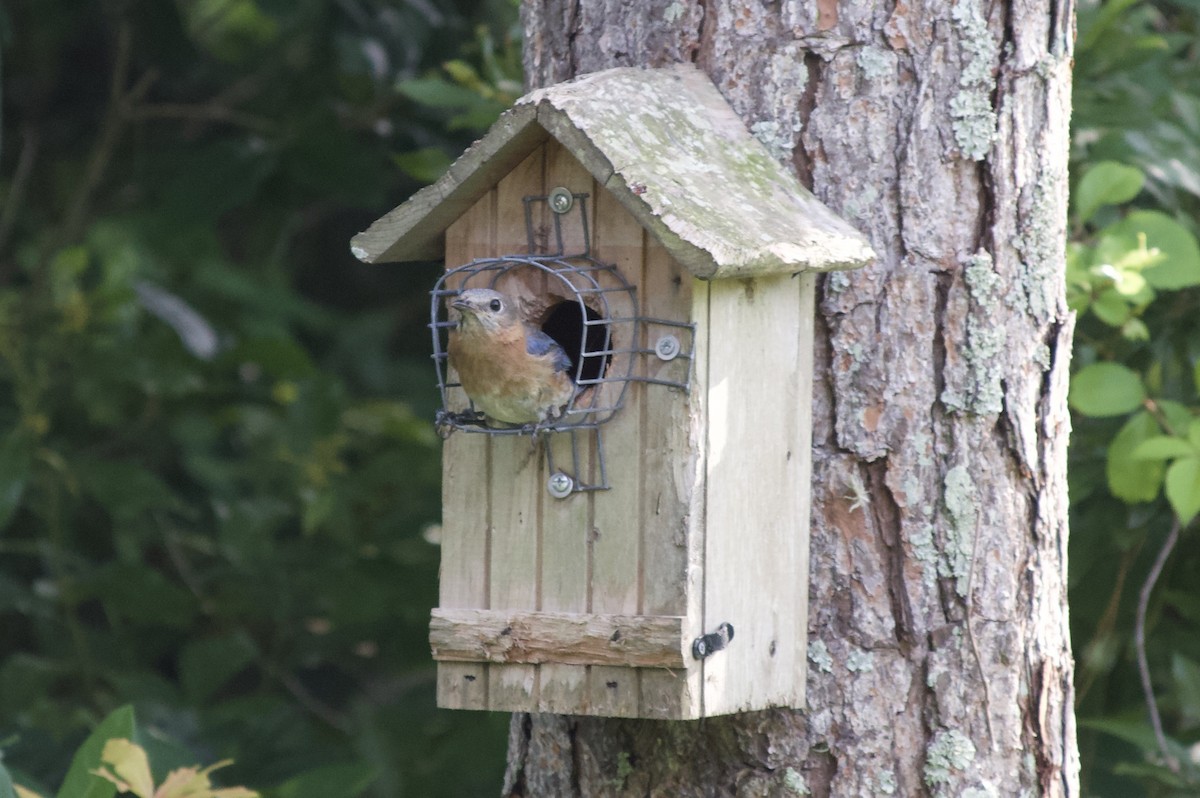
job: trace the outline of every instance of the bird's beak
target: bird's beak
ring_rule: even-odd
[[[452,301],[451,303],[451,307],[461,310],[470,310],[472,307],[468,301],[459,298]]]

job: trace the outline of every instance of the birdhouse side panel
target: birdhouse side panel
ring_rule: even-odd
[[[732,625],[735,635],[726,648],[704,659],[704,716],[781,706],[803,707],[806,654],[814,275],[807,275],[712,281],[709,296],[707,400],[708,418],[704,595],[705,631],[711,633],[725,622]]]

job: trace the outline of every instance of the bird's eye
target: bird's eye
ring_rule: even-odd
[[[498,299],[494,299],[489,302],[489,307],[492,312],[499,312],[502,307],[502,302]]]

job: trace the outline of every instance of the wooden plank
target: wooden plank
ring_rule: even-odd
[[[684,331],[668,326],[647,325],[645,347],[651,350],[662,335],[674,335],[686,346],[692,344],[691,389],[688,393],[657,385],[645,385],[641,424],[640,469],[644,486],[639,508],[643,581],[639,613],[649,615],[681,615],[689,620],[684,630],[688,642],[702,633],[703,476],[704,387],[706,383],[705,317],[707,313],[708,283],[695,280],[659,245],[647,235],[645,270],[640,293],[644,317],[698,322],[698,333],[692,342]],[[676,673],[642,672],[640,716],[654,718],[693,718],[701,716],[701,664],[688,657],[685,668]],[[688,362],[680,358],[663,362],[650,355],[645,358],[647,376],[677,381],[687,379]]]
[[[683,619],[678,617],[581,613],[525,612],[497,610],[437,609],[431,613],[430,638],[434,658],[440,661],[506,663],[558,663],[573,666],[598,664],[623,666],[617,670],[627,670],[632,667],[659,668],[683,668],[685,653],[681,644]]]
[[[601,430],[610,489],[593,494],[592,570],[591,611],[598,613],[636,614],[639,610],[641,555],[640,551],[641,523],[636,513],[641,504],[643,476],[641,469],[641,421],[647,386],[634,382],[625,393],[624,405]],[[641,282],[644,265],[643,229],[606,190],[596,185],[594,196],[593,248],[598,259],[615,265],[626,280],[635,285]],[[640,698],[640,674],[635,669],[597,665],[592,666],[588,686],[588,705],[591,711],[605,716],[638,717]],[[645,345],[640,329],[633,323],[610,324],[611,349],[618,350]],[[630,318],[639,315],[635,296],[621,291],[608,294],[611,318]],[[629,355],[615,355],[609,365],[609,375],[626,374],[639,358]],[[621,383],[606,383],[597,400],[601,407],[617,402]]]
[[[795,403],[788,418],[795,425],[786,431],[792,442],[793,458],[796,462],[795,486],[798,501],[795,506],[795,518],[799,527],[795,541],[795,558],[791,571],[798,587],[792,598],[794,630],[791,676],[792,686],[790,707],[801,709],[806,708],[808,611],[810,562],[809,556],[811,521],[812,446],[812,399],[813,391],[816,275],[811,273],[799,274],[799,317],[797,327],[797,358],[794,377],[796,389]]]
[[[542,452],[527,435],[492,436],[492,462],[490,488],[493,534],[493,554],[490,565],[490,608],[534,611],[539,608],[540,576],[540,503],[544,488]],[[500,181],[496,190],[496,235],[493,252],[497,255],[524,252],[527,248],[523,197],[541,193],[544,164],[544,146],[540,146]],[[532,711],[536,706],[537,676],[534,664],[490,665],[488,674],[489,709],[505,711]],[[521,291],[518,282],[499,282],[496,289],[515,295]]]
[[[588,612],[590,560],[591,504],[589,494],[575,493],[563,499],[553,498],[544,490],[544,478],[539,492],[542,502],[541,610],[564,612]],[[587,668],[582,665],[547,663],[540,667],[537,711],[562,714],[586,712]],[[593,192],[593,179],[562,146],[552,142],[546,145],[544,193],[561,186],[575,193]],[[576,452],[572,452],[572,435],[564,433],[551,434],[549,443],[556,464],[575,478],[591,481],[592,435],[583,431],[574,436]],[[581,215],[577,206],[562,216],[563,251],[568,254],[582,252],[585,248]],[[594,210],[594,203],[584,205],[589,214]],[[576,458],[581,473],[574,473]]]
[[[731,623],[737,635],[728,648],[703,660],[705,716],[790,705],[803,678],[806,657],[802,618],[806,618],[809,466],[811,439],[811,359],[813,283],[810,278],[775,277],[716,281],[710,284],[707,393],[708,422],[705,547],[704,632],[712,632],[722,623]]]
[[[491,531],[489,512],[489,444],[487,436],[459,431],[443,443],[443,514],[440,552],[439,605],[443,608],[486,608],[488,604],[488,559]],[[446,265],[449,269],[487,254],[494,238],[494,192],[489,192],[448,229],[446,235]],[[438,665],[437,704],[443,708],[486,709],[488,705],[486,666],[474,664],[443,663]],[[460,389],[450,391],[451,410],[465,409],[467,400]]]

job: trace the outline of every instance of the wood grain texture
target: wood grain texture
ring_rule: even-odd
[[[645,386],[633,384],[625,395],[625,408],[603,427],[602,436],[608,470],[609,490],[592,494],[590,612],[598,613],[637,614],[642,575],[639,541],[641,528],[634,508],[639,507],[645,476],[639,465],[644,431],[641,421],[646,402],[664,400],[662,396],[652,396]],[[644,258],[643,230],[607,191],[593,184],[594,209],[593,244],[597,258],[615,265],[626,279],[638,283],[637,291],[645,291],[640,284]],[[607,667],[597,663],[590,669],[587,704],[592,711],[612,716],[637,717],[639,708],[640,675],[636,669]],[[611,300],[611,315],[619,318],[637,316],[636,294],[614,293]],[[642,343],[631,338],[637,330],[631,325],[612,325],[612,349],[623,350]],[[610,365],[610,374],[624,374],[629,368],[631,355],[616,355]],[[618,383],[606,384],[600,400],[606,404],[616,402]]]
[[[540,567],[542,552],[540,505],[544,491],[544,455],[540,446],[527,436],[491,436],[491,466],[489,486],[493,535],[489,566],[490,597],[488,607],[495,609],[540,610]],[[540,195],[543,190],[546,148],[541,146],[498,182],[495,193],[496,233],[489,256],[527,251],[523,198],[528,195]],[[536,666],[516,664],[489,666],[488,709],[516,712],[536,704],[538,686]],[[515,295],[514,289],[502,281],[496,287]]]
[[[580,672],[587,665],[621,666],[620,671],[635,668],[683,668],[685,659],[682,618],[665,616],[643,616],[588,613],[520,612],[500,610],[461,610],[435,609],[431,615],[430,640],[434,658],[440,662],[526,663],[541,665],[543,669],[555,664]],[[543,672],[543,690],[547,678]]]
[[[639,604],[642,614],[682,615],[688,619],[687,636],[691,640],[703,633],[704,479],[703,454],[706,420],[703,390],[707,377],[707,339],[692,335],[692,363],[679,359],[665,362],[649,357],[644,362],[647,377],[683,382],[690,378],[690,391],[654,388],[655,401],[643,404],[641,424],[645,437],[640,453],[640,471],[645,476],[638,513],[640,520],[640,549],[644,576]],[[693,279],[653,238],[646,236],[645,264],[640,295],[643,315],[648,318],[685,319],[702,324],[707,311],[708,283]],[[668,719],[700,717],[702,665],[691,659],[686,670],[670,673],[642,673],[640,711],[642,717]],[[675,328],[647,324],[644,346],[650,350],[661,335],[676,335],[685,343],[689,337]]]
[[[443,444],[443,514],[440,553],[439,606],[449,608],[487,608],[489,604],[489,558],[492,529],[490,507],[490,442],[486,436],[464,434],[451,435]],[[494,194],[488,194],[449,228],[446,237],[447,269],[490,252],[494,239]],[[473,664],[447,664],[438,666],[437,701],[441,707],[479,709],[487,706],[488,679],[485,666]],[[452,410],[465,409],[468,401],[460,389],[451,393]],[[451,374],[448,382],[456,381]]]
[[[869,0],[765,3],[630,3],[626,0],[524,0],[527,83],[537,87],[610,66],[695,61],[777,159],[793,167],[815,195],[866,234],[879,258],[864,271],[823,277],[818,284],[815,374],[807,714],[767,711],[683,726],[595,719],[522,718],[516,724],[505,795],[602,795],[617,778],[625,795],[785,795],[799,783],[813,796],[970,794],[1079,796],[1065,593],[1067,381],[1072,322],[1064,302],[1063,261],[1073,4],[1065,0],[876,3]],[[957,745],[968,762],[926,783],[930,755]]]
[[[798,620],[807,616],[808,495],[811,404],[811,371],[801,372],[811,361],[812,335],[813,280],[807,275],[800,278],[785,277],[716,281],[711,284],[706,329],[708,343],[706,392],[708,419],[704,577],[704,631],[711,634],[723,623],[732,624],[736,636],[726,649],[704,660],[703,712],[709,715],[774,707],[803,690],[807,635]]]

